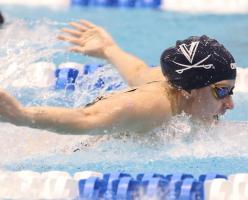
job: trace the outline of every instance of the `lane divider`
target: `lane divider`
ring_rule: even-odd
[[[63,63],[57,66],[53,63],[45,62],[36,62],[27,67],[28,73],[24,76],[12,81],[12,86],[22,88],[28,87],[45,88],[49,88],[57,90],[61,90],[72,91],[79,89],[93,90],[96,89],[102,89],[106,91],[110,91],[119,89],[125,87],[125,84],[123,80],[110,77],[104,75],[103,71],[105,66],[103,64],[95,63],[89,63],[84,64],[73,62],[69,62]],[[237,68],[237,77],[234,92],[241,92],[248,93],[248,68]],[[3,74],[3,78],[11,75],[14,71],[9,72],[7,69],[6,74]]]
[[[72,177],[69,173],[61,171],[52,171],[40,173],[31,171],[20,171],[16,172],[4,171],[0,171],[0,199],[43,199],[45,200],[52,199],[124,199],[129,200],[137,198],[156,199],[160,200],[164,199],[193,200],[203,199],[208,200],[230,200],[228,199],[243,200],[248,199],[248,174],[233,174],[228,176],[217,174],[203,174],[198,177],[188,174],[177,174],[141,173],[132,175],[127,173],[107,173],[103,174],[99,172],[89,171],[77,172]]]

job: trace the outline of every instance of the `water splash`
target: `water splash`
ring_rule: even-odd
[[[0,59],[0,83],[1,87],[6,88],[26,106],[40,106],[45,105],[71,107],[77,107],[82,106],[93,100],[98,96],[106,92],[108,86],[114,82],[125,85],[116,70],[113,70],[112,66],[107,65],[102,69],[98,69],[94,74],[82,77],[80,84],[83,87],[76,87],[76,90],[72,93],[65,91],[55,91],[53,88],[54,80],[49,79],[50,84],[43,84],[46,77],[42,77],[42,75],[49,75],[43,71],[48,69],[53,76],[55,65],[52,61],[57,54],[64,54],[65,50],[58,42],[56,38],[58,32],[57,28],[58,24],[49,20],[44,19],[40,21],[30,22],[19,20],[14,20],[3,29],[0,29],[1,36],[0,41],[1,46],[0,51],[1,58]],[[1,130],[0,133],[0,152],[0,166],[10,162],[24,160],[29,158],[47,156],[59,153],[66,155],[72,152],[95,146],[102,137],[90,136],[63,136],[52,133],[48,131],[38,130],[22,127],[17,127],[13,125],[5,123],[0,123]],[[94,86],[99,77],[104,78],[105,84],[102,88],[95,89]],[[69,57],[65,57],[63,61],[66,62]]]
[[[1,36],[0,41],[0,73],[4,75],[0,77],[0,83],[2,87],[12,86],[19,82],[23,82],[23,80],[32,82],[31,78],[27,80],[29,77],[28,75],[33,68],[31,64],[39,61],[43,61],[50,62],[54,54],[64,51],[58,46],[58,42],[56,38],[57,32],[50,24],[49,26],[49,21],[37,21],[34,23],[29,23],[22,20],[14,20],[3,28],[0,31]]]
[[[227,173],[245,170],[248,153],[247,145],[248,124],[239,122],[221,122],[218,126],[206,127],[192,123],[189,116],[178,116],[171,120],[169,126],[163,126],[145,135],[140,135],[133,133],[116,133],[96,138],[94,136],[87,138],[88,144],[85,137],[66,136],[64,137],[53,135],[47,135],[40,132],[41,135],[36,135],[35,131],[30,132],[30,135],[35,133],[36,136],[32,135],[32,140],[39,139],[48,142],[37,145],[38,154],[34,153],[20,159],[13,159],[12,162],[5,162],[3,166],[13,170],[30,169],[37,171],[56,170],[64,170],[73,173],[80,170],[94,170],[106,172],[119,170],[124,171],[138,172],[142,171],[171,172],[187,170],[192,173],[202,173],[208,171],[214,171],[218,170],[223,173]],[[29,144],[25,144],[26,149],[32,150]],[[17,146],[16,151],[24,150]],[[61,143],[56,145],[58,137]],[[45,135],[47,139],[41,139]],[[13,155],[13,151],[8,148]]]

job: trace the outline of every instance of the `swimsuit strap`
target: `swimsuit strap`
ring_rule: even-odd
[[[84,106],[87,107],[88,107],[95,104],[96,103],[101,100],[107,99],[107,97],[101,96],[97,97],[96,99],[89,103]],[[135,88],[133,88],[129,90],[123,92],[123,93],[127,93],[135,91],[139,88],[137,87]],[[156,82],[162,82],[160,81],[150,81],[152,82],[148,82],[145,84],[150,84]]]
[[[108,99],[107,98],[103,96],[100,96],[96,98],[96,99],[89,103],[84,106],[87,107],[88,107],[95,104],[97,102],[104,99]]]

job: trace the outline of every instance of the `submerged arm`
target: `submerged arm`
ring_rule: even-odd
[[[151,68],[145,63],[140,59],[126,52],[119,47],[108,33],[102,28],[84,20],[80,20],[80,23],[73,22],[69,24],[76,29],[62,29],[63,32],[70,35],[61,35],[57,38],[71,43],[75,45],[69,50],[76,52],[82,53],[87,55],[105,59],[116,67],[117,69],[130,86],[138,86],[148,82],[159,80],[165,80],[159,68]]]

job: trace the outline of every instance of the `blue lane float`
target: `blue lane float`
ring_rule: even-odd
[[[121,7],[132,8],[136,7],[137,8],[155,8],[155,9],[160,7],[162,2],[160,1],[162,0],[71,0],[71,5],[76,6],[89,6],[108,7]]]
[[[170,183],[168,179],[157,178],[155,177],[153,178],[146,179],[142,181],[142,187],[144,191],[144,196],[148,197],[146,198],[157,199],[166,199],[166,198],[170,191],[169,189],[169,185]]]
[[[78,76],[79,72],[79,70],[71,68],[65,68],[61,69],[57,69],[55,72],[56,81],[55,85],[55,89],[57,90],[62,89],[71,90],[75,90],[75,86],[76,80]]]
[[[104,194],[106,191],[106,183],[105,181],[100,179],[97,177],[91,177],[87,179],[80,180],[78,184],[79,192],[79,198],[84,199],[95,199],[102,198]]]
[[[59,66],[55,71],[55,81],[54,88],[55,90],[59,90],[74,91],[77,87],[81,88],[80,82],[83,78],[83,76],[91,75],[104,66],[101,64],[84,64],[84,65],[77,63],[64,63]],[[103,88],[107,85],[106,84],[105,80],[102,78],[100,76],[94,84],[92,89],[99,89]],[[117,89],[118,89],[122,86],[122,82],[117,82],[119,83],[110,83],[106,89],[106,91],[111,91]]]
[[[231,196],[235,199],[248,199],[248,195],[243,189],[248,187],[248,174],[236,174],[228,176],[217,174],[203,174],[198,177],[188,174],[180,174],[176,173],[170,174],[148,173],[140,173],[132,175],[127,173],[122,172],[102,174],[98,172],[94,172],[88,171],[75,173],[73,177],[66,172],[58,171],[53,171],[41,173],[29,171],[9,172],[0,171],[0,183],[1,187],[0,194],[0,199],[23,199],[27,199],[32,194],[35,198],[31,199],[71,199],[80,200],[91,199],[96,200],[100,199],[107,200],[133,200],[137,199],[176,200],[205,200],[217,199],[224,196],[228,197]],[[13,190],[7,190],[10,186],[17,189]],[[24,183],[26,187],[22,187]]]
[[[141,173],[132,177],[130,174],[124,173],[111,173],[109,174],[104,174],[102,179],[90,177],[90,178],[83,180],[79,181],[80,198],[101,199],[121,199],[130,200],[145,197],[149,199],[156,199],[161,200],[165,199],[188,200],[195,200],[204,199],[204,183],[206,180],[221,179],[225,179],[227,176],[216,174],[206,174],[200,175],[198,179],[196,179],[190,174],[169,174],[145,173]]]
[[[89,0],[71,0],[71,5],[78,6],[88,6],[89,4]]]
[[[135,7],[148,8],[155,8],[155,9],[160,7],[161,3],[161,0],[136,0],[135,5]]]
[[[62,90],[73,91],[75,90],[77,86],[82,88],[82,85],[80,85],[80,80],[81,80],[83,76],[91,75],[101,68],[105,66],[104,65],[96,63],[86,64],[72,63],[68,62],[70,63],[65,63],[60,65],[55,71],[50,73],[54,73],[55,81],[51,80],[54,89],[58,90]],[[248,92],[247,88],[248,78],[248,70],[246,69],[238,68],[238,74],[237,81],[235,89],[235,92]],[[103,88],[107,85],[106,82],[106,77],[99,77],[94,84],[93,84],[91,89],[99,89]],[[121,88],[122,87],[124,83],[122,82],[114,83],[110,83],[112,81],[108,82],[108,87],[104,89],[108,91],[110,91]],[[38,65],[44,69],[48,69],[49,68],[47,71],[51,71],[50,67],[51,63],[45,64],[40,63],[42,64]],[[44,70],[44,77],[45,76],[49,76],[45,72],[46,70]],[[37,83],[37,86],[41,85],[44,83]]]
[[[210,173],[211,174],[207,174],[201,175],[199,177],[199,181],[201,182],[205,182],[205,181],[214,179],[218,178],[227,179],[227,176],[218,174]]]
[[[185,179],[178,184],[180,184],[179,189],[180,190],[179,194],[180,200],[188,200],[195,199],[195,200],[199,199],[203,199],[203,183],[198,181],[193,178],[187,178]]]

